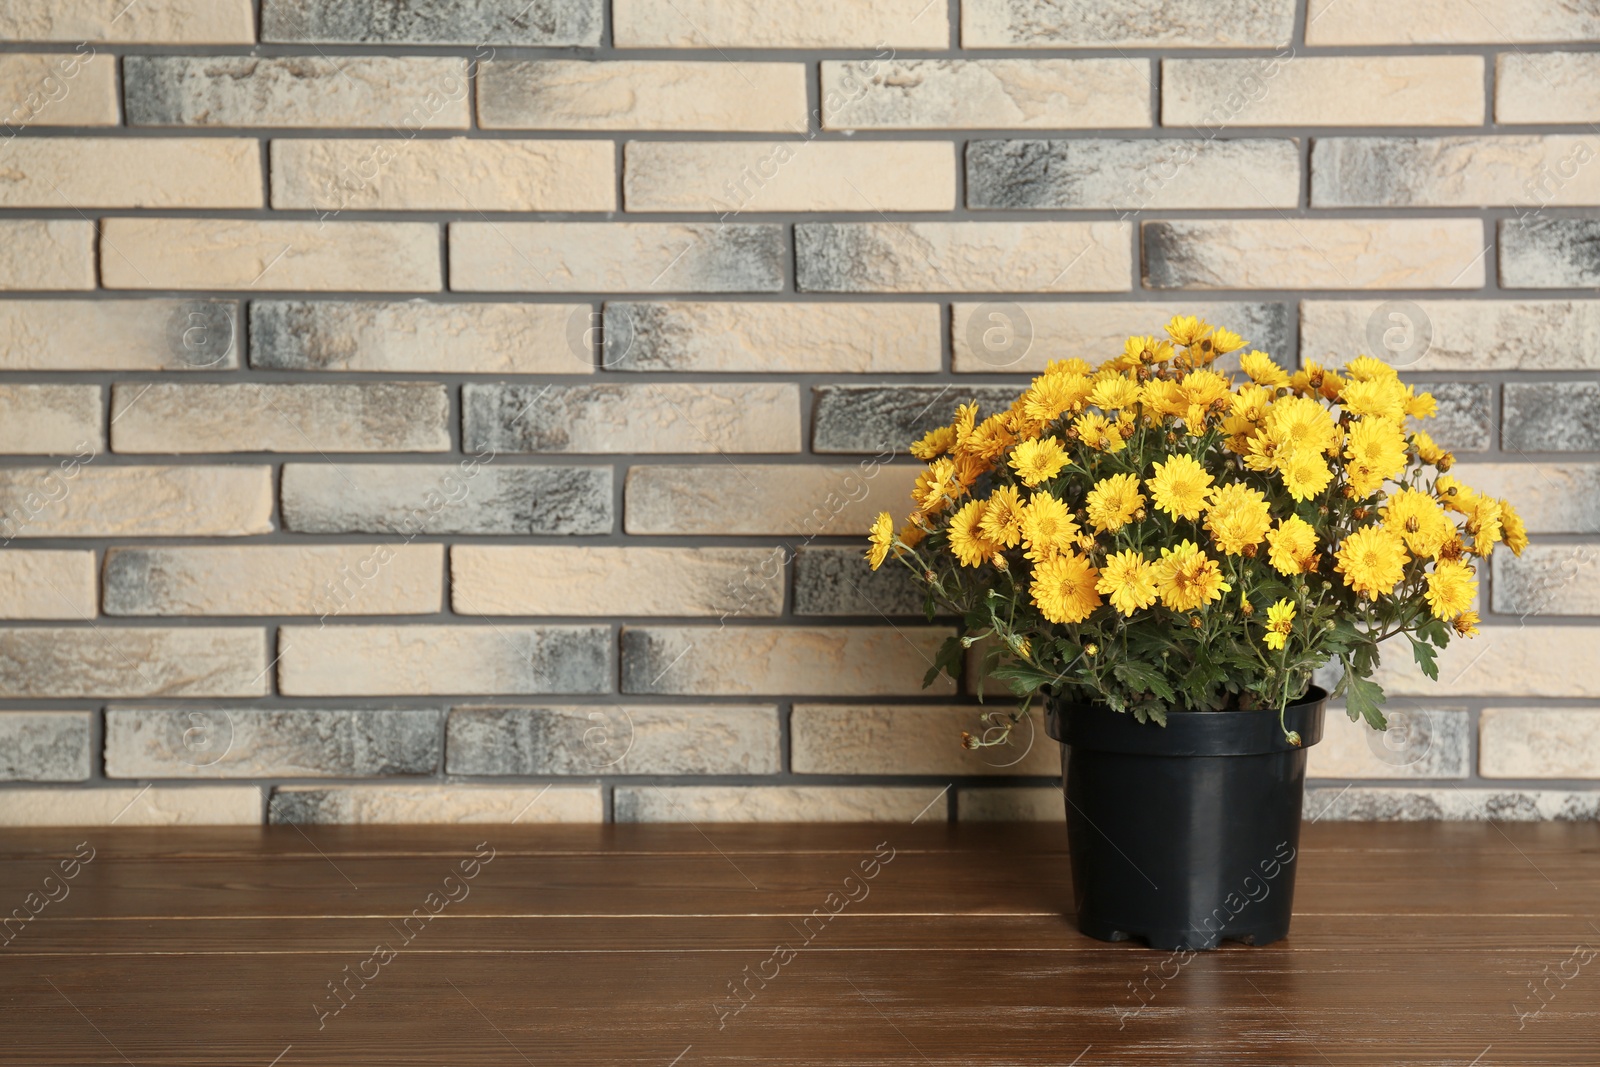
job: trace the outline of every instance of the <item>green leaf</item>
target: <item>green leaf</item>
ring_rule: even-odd
[[[946,672],[952,680],[959,681],[962,670],[964,657],[964,647],[959,637],[948,637],[942,644],[933,665],[925,674],[922,684],[924,688],[931,686],[941,672]]]
[[[1135,661],[1127,661],[1116,665],[1113,669],[1114,676],[1140,692],[1149,692],[1170,703],[1175,699],[1175,693],[1164,677],[1161,671],[1152,665]]]
[[[1380,685],[1367,679],[1351,674],[1347,696],[1347,706],[1352,713],[1359,714],[1372,728],[1380,731],[1387,729],[1387,721],[1380,707],[1387,699]]]
[[[1415,660],[1429,678],[1436,681],[1439,676],[1435,651],[1431,645],[1408,635],[1412,646]]]
[[[1053,684],[1058,680],[1058,676],[1031,666],[1020,664],[1011,664],[997,667],[990,672],[990,676],[1005,682],[1013,693],[1021,697],[1029,695],[1046,686]]]

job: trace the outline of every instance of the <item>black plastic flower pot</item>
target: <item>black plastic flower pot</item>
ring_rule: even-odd
[[[1064,794],[1078,926],[1084,934],[1107,942],[1138,938],[1157,949],[1214,949],[1224,938],[1261,946],[1286,936],[1290,924],[1306,766],[1306,748],[1320,740],[1327,693],[1315,687],[1285,712],[1284,724],[1301,735],[1302,747],[1292,747],[1285,738],[1276,710],[1171,713],[1164,728],[1102,706],[1048,701],[1046,730],[1063,745]]]

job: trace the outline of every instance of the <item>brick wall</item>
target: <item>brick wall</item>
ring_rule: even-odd
[[[1399,661],[1385,667],[1398,727],[1373,739],[1338,718],[1311,757],[1318,817],[1600,817],[1600,13],[1558,0],[1101,0],[264,0],[55,0],[0,10],[0,670],[0,823],[255,821],[1060,818],[1051,743],[979,755],[955,747],[975,698],[919,682],[940,636],[903,580],[857,562],[870,514],[906,506],[907,440],[970,396],[996,406],[1052,356],[1102,356],[1179,310],[1204,314],[1287,360],[1381,350],[1440,397],[1439,438],[1459,453],[1466,478],[1517,502],[1537,540],[1522,559],[1499,559],[1483,590],[1484,636],[1450,648],[1436,686]]]

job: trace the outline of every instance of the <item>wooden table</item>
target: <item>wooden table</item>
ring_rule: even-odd
[[[1600,907],[1600,826],[1593,824],[1315,824],[1304,830],[1294,931],[1280,944],[1189,956],[1089,941],[1074,930],[1061,826],[834,825],[10,830],[0,834],[0,912],[21,909],[0,940],[0,1065],[269,1066],[455,1065],[952,1064],[1563,1064],[1600,1064],[1600,954]]]

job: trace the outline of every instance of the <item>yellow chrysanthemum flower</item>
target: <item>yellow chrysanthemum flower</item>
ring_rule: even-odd
[[[997,545],[1008,548],[1017,546],[1023,535],[1024,508],[1018,489],[1014,486],[1003,486],[996,489],[987,500],[980,528],[985,539]]]
[[[1062,624],[1071,624],[1083,621],[1103,602],[1095,586],[1100,575],[1087,558],[1072,552],[1035,565],[1031,586],[1033,601],[1047,620]]]
[[[1224,328],[1218,327],[1213,330],[1210,339],[1212,351],[1218,356],[1226,355],[1243,347],[1247,342],[1238,334]]]
[[[1231,409],[1232,395],[1230,383],[1225,377],[1213,371],[1201,369],[1188,372],[1180,383],[1180,390],[1186,405],[1180,413],[1185,420],[1191,435],[1198,435],[1203,431],[1208,415],[1220,414]]]
[[[1396,421],[1380,417],[1369,417],[1356,420],[1351,426],[1344,455],[1350,461],[1346,469],[1347,479],[1357,497],[1365,497],[1377,491],[1385,481],[1398,475],[1405,469],[1407,458],[1404,432]]]
[[[1311,454],[1335,454],[1340,441],[1339,428],[1326,408],[1316,400],[1306,397],[1286,396],[1273,403],[1267,410],[1264,426],[1265,435],[1282,451],[1293,450]]]
[[[1417,451],[1420,459],[1427,464],[1438,466],[1441,472],[1447,470],[1449,465],[1441,462],[1451,454],[1439,447],[1428,433],[1419,430],[1411,433],[1411,444]]]
[[[1194,316],[1175,316],[1165,325],[1165,330],[1175,344],[1186,347],[1193,345],[1211,334],[1212,326]]]
[[[1128,366],[1166,362],[1174,357],[1174,351],[1172,342],[1150,336],[1130,336],[1125,343],[1123,361]]]
[[[1478,587],[1472,568],[1463,560],[1441,560],[1434,565],[1434,569],[1427,577],[1427,586],[1424,596],[1435,617],[1441,619],[1453,619],[1469,608],[1474,602]]]
[[[1145,415],[1171,417],[1183,414],[1188,406],[1180,385],[1176,382],[1166,378],[1153,378],[1143,384],[1141,401]]]
[[[1119,410],[1133,407],[1138,401],[1142,391],[1139,382],[1119,376],[1102,380],[1096,383],[1090,398],[1090,403],[1106,411]]]
[[[1110,420],[1098,412],[1089,412],[1075,419],[1072,426],[1084,444],[1101,451],[1112,453],[1122,450],[1126,444],[1118,423]]]
[[[1480,498],[1478,493],[1451,476],[1446,475],[1438,478],[1434,486],[1435,495],[1446,508],[1462,514],[1470,514]]]
[[[1096,586],[1097,591],[1109,595],[1110,603],[1125,616],[1131,616],[1138,610],[1151,606],[1157,599],[1155,566],[1136,550],[1128,549],[1107,557]]]
[[[1183,540],[1178,545],[1161,549],[1161,558],[1154,566],[1158,594],[1164,604],[1175,611],[1188,612],[1195,611],[1218,599],[1232,588],[1223,578],[1217,561],[1209,559],[1201,549],[1191,541]]]
[[[1086,510],[1089,521],[1097,531],[1116,531],[1128,523],[1145,502],[1145,497],[1139,490],[1139,479],[1132,474],[1118,474],[1109,476],[1096,483],[1086,496]]]
[[[1325,371],[1321,364],[1314,360],[1306,360],[1301,368],[1290,376],[1289,387],[1295,394],[1302,396],[1311,396],[1318,394]]]
[[[979,407],[976,402],[958,405],[955,419],[952,425],[956,432],[956,442],[954,447],[958,447],[972,432],[976,423]]]
[[[1480,621],[1480,615],[1475,611],[1470,610],[1463,612],[1452,620],[1452,625],[1457,635],[1464,637],[1476,637],[1479,633],[1478,625]]]
[[[1207,495],[1213,484],[1212,476],[1193,458],[1185,454],[1170,456],[1164,463],[1155,463],[1153,476],[1145,481],[1155,506],[1173,518],[1197,519],[1205,507]]]
[[[1362,355],[1346,364],[1344,369],[1348,378],[1358,382],[1388,379],[1393,380],[1397,378],[1397,371],[1389,364],[1370,356]]]
[[[1217,546],[1227,555],[1241,555],[1261,542],[1271,525],[1269,508],[1263,493],[1240,482],[1232,482],[1212,490],[1205,524]]]
[[[869,532],[870,547],[865,557],[874,571],[880,568],[893,546],[895,538],[893,517],[887,512],[881,512],[874,521]]]
[[[1471,508],[1467,513],[1466,530],[1473,535],[1472,552],[1486,558],[1502,537],[1502,505],[1498,499],[1480,496],[1475,499]]]
[[[988,463],[998,459],[1016,440],[1008,425],[1009,420],[1007,413],[999,413],[984,420],[956,445],[957,452]]]
[[[1279,521],[1278,526],[1265,534],[1269,547],[1268,562],[1281,574],[1292,575],[1308,571],[1316,556],[1316,533],[1312,525],[1295,514]]]
[[[1524,521],[1508,501],[1500,500],[1500,517],[1504,542],[1514,555],[1520,556],[1529,543]]]
[[[900,541],[912,548],[917,547],[927,535],[927,530],[917,523],[914,516],[901,530],[898,536]]]
[[[1289,386],[1289,375],[1266,353],[1255,349],[1241,357],[1241,369],[1255,382],[1262,386],[1273,388]]]
[[[1024,412],[1030,419],[1047,424],[1065,413],[1080,411],[1093,389],[1090,379],[1081,374],[1052,373],[1036,378],[1024,396]]]
[[[1014,448],[1009,459],[1009,464],[1024,484],[1032,488],[1056,476],[1069,462],[1069,457],[1056,438],[1048,436],[1033,440],[1022,441]]]
[[[1437,413],[1437,402],[1434,396],[1428,393],[1415,394],[1411,388],[1407,386],[1404,407],[1406,416],[1416,419],[1422,419],[1435,417]]]
[[[967,488],[957,480],[955,463],[947,458],[938,458],[918,476],[911,494],[920,512],[927,515],[937,514],[945,508],[947,504],[965,494]]]
[[[1075,357],[1065,360],[1052,360],[1047,363],[1046,374],[1073,374],[1086,376],[1092,373],[1094,369],[1087,361]]]
[[[1399,422],[1404,418],[1406,411],[1407,389],[1394,378],[1376,378],[1350,382],[1344,388],[1339,401],[1344,410],[1355,416],[1383,418]]]
[[[1000,547],[985,539],[981,529],[986,504],[980,500],[971,500],[956,511],[951,518],[948,533],[949,546],[960,564],[969,567],[979,567],[993,558]]]
[[[1400,536],[1408,549],[1414,556],[1430,558],[1436,557],[1443,545],[1455,535],[1455,525],[1430,494],[1419,490],[1402,488],[1393,493],[1380,509],[1383,525]]]
[[[1378,526],[1366,526],[1346,538],[1336,554],[1337,563],[1335,570],[1343,575],[1345,583],[1359,594],[1375,601],[1380,594],[1390,593],[1403,576],[1405,564],[1409,561],[1403,542],[1398,534]]]
[[[1070,511],[1064,503],[1047,492],[1034,493],[1024,508],[1022,527],[1022,540],[1027,547],[1025,554],[1028,559],[1038,563],[1053,558],[1073,545],[1081,532]]]
[[[1294,603],[1286,598],[1279,600],[1268,609],[1267,629],[1262,640],[1270,650],[1280,650],[1284,648],[1288,637],[1292,631],[1296,610]]]
[[[910,446],[909,452],[916,458],[926,461],[930,461],[949,452],[956,445],[957,431],[955,426],[942,426],[930,431]]]

